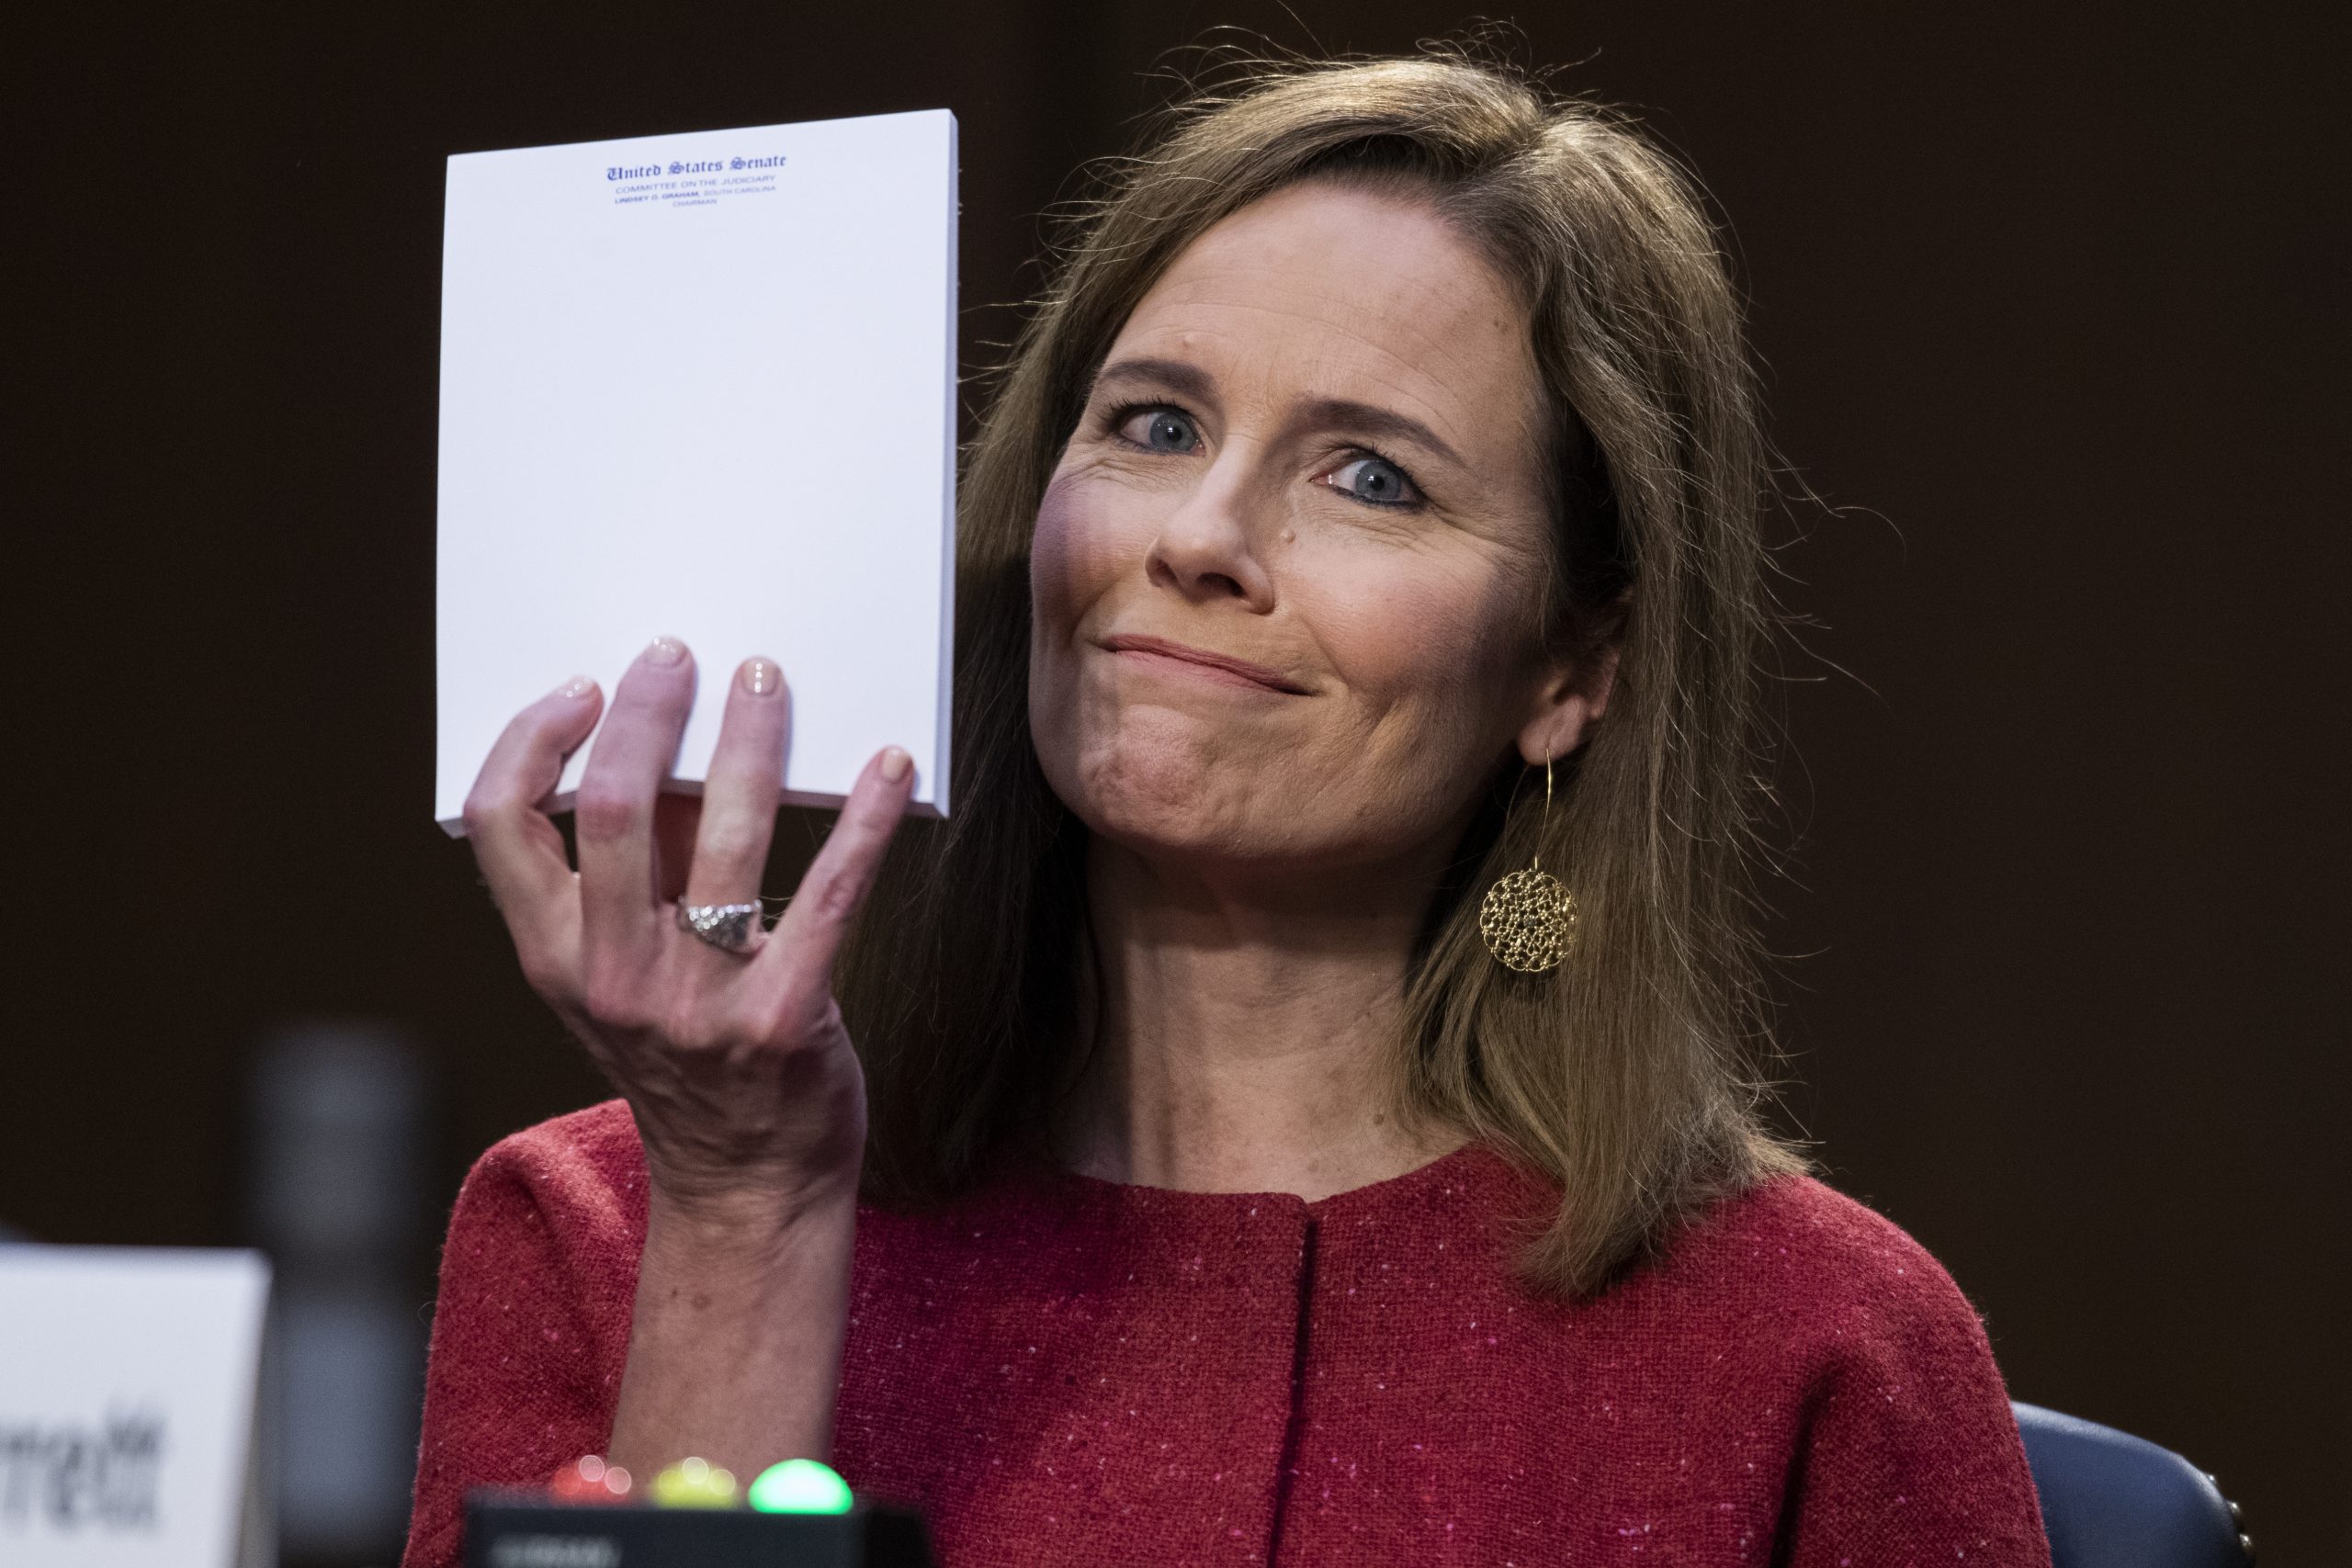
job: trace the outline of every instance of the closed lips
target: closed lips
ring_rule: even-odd
[[[1306,694],[1306,689],[1274,670],[1250,661],[1158,637],[1125,635],[1103,638],[1100,646],[1111,652],[1142,654],[1182,661],[1225,673],[1268,689],[1291,694]]]

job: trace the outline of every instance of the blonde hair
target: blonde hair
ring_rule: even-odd
[[[1154,149],[1118,166],[1062,250],[1056,277],[1023,329],[967,459],[960,513],[955,821],[904,831],[840,976],[842,1004],[869,1076],[868,1192],[888,1201],[952,1194],[1009,1142],[1037,1139],[1084,1061],[1085,831],[1046,784],[1028,729],[1029,542],[1042,495],[1116,332],[1176,254],[1225,216],[1293,182],[1329,177],[1416,188],[1474,242],[1527,303],[1551,418],[1557,540],[1544,626],[1564,657],[1617,652],[1609,716],[1561,770],[1555,810],[1510,809],[1518,769],[1504,769],[1430,913],[1385,1066],[1399,1111],[1455,1128],[1555,1179],[1561,1206],[1522,1256],[1528,1279],[1562,1294],[1596,1292],[1697,1207],[1800,1163],[1762,1124],[1751,1063],[1766,1037],[1750,897],[1758,784],[1758,660],[1770,622],[1759,533],[1765,459],[1737,303],[1702,202],[1679,169],[1613,114],[1495,65],[1433,53],[1408,59],[1267,68],[1182,107]],[[1506,972],[1485,951],[1476,927],[1479,895],[1539,851],[1576,888],[1583,921],[1567,962],[1544,976]]]

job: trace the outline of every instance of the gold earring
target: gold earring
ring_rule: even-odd
[[[1574,897],[1559,880],[1540,869],[1540,851],[1527,870],[1506,874],[1489,889],[1481,906],[1479,931],[1492,955],[1508,968],[1523,973],[1544,973],[1557,966],[1576,939],[1578,914]],[[1544,825],[1547,830],[1553,790],[1552,761],[1547,750]]]

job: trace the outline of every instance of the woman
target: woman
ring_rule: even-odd
[[[1608,117],[1483,66],[1432,58],[1285,72],[1193,108],[1094,214],[1024,335],[972,454],[965,491],[957,821],[887,849],[910,786],[904,752],[876,758],[773,933],[684,917],[754,901],[775,809],[787,696],[769,662],[736,671],[689,855],[655,798],[694,687],[688,650],[657,641],[612,696],[575,681],[518,716],[484,767],[468,818],[526,974],[614,1078],[622,1099],[507,1139],[476,1167],[453,1217],[435,1326],[411,1565],[450,1562],[465,1486],[538,1480],[591,1450],[646,1474],[691,1452],[746,1474],[788,1455],[829,1456],[859,1491],[922,1505],[947,1562],[2046,1562],[2023,1455],[1980,1325],[1936,1264],[1892,1225],[1811,1181],[1759,1122],[1741,1059],[1759,1029],[1744,880],[1759,632],[1759,450],[1735,301],[1697,200],[1668,163]],[[572,871],[538,802],[593,729]]]

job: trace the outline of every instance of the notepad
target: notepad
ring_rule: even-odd
[[[631,660],[657,634],[682,637],[696,655],[699,688],[670,787],[694,793],[708,763],[733,669],[754,654],[777,660],[793,696],[785,798],[798,805],[837,805],[876,750],[897,743],[916,758],[915,810],[944,816],[948,807],[955,483],[956,120],[932,111],[458,155],[448,160],[444,259],[438,510],[436,819],[454,834],[473,777],[509,718],[575,673],[594,676],[610,694]],[[589,747],[566,766],[552,807],[568,808]]]

